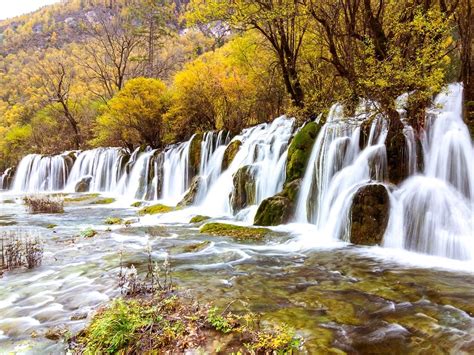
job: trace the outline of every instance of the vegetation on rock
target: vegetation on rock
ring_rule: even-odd
[[[197,215],[193,217],[192,217],[189,223],[200,223],[204,221],[208,220],[212,217],[201,215]]]
[[[255,204],[256,194],[256,185],[253,167],[249,165],[247,165],[240,168],[233,176],[233,187],[231,197],[231,204],[233,212],[235,213],[251,205]]]
[[[148,206],[141,209],[138,211],[139,216],[140,215],[154,214],[167,213],[172,211],[176,209],[175,208],[161,204],[157,204],[149,206]]]
[[[3,233],[0,237],[0,277],[3,269],[10,270],[25,267],[29,270],[41,265],[43,257],[43,252],[44,250],[41,238],[22,231]]]
[[[110,217],[106,219],[104,223],[108,225],[116,225],[124,223],[124,220],[122,218],[114,217]]]
[[[350,242],[355,244],[364,245],[379,245],[382,243],[384,234],[388,223],[389,213],[389,197],[386,187],[380,184],[370,184],[360,188],[355,194],[352,203],[350,214],[351,225],[350,232]]]
[[[200,228],[200,233],[216,236],[228,236],[242,241],[249,240],[259,240],[267,236],[271,233],[271,229],[263,228],[247,227],[230,224],[220,223],[215,222],[211,223],[208,223]]]
[[[61,197],[47,196],[25,196],[23,200],[28,209],[30,213],[64,213],[64,201]]]
[[[226,148],[222,162],[222,166],[221,167],[222,171],[226,170],[230,165],[238,152],[242,143],[241,141],[236,139],[231,142]]]

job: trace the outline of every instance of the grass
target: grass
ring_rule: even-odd
[[[64,201],[61,197],[45,196],[27,196],[22,199],[30,213],[64,213]]]
[[[24,267],[31,269],[41,265],[43,256],[43,244],[39,236],[32,235],[27,232],[17,231],[19,232],[13,232],[5,233],[0,236],[0,272],[2,269],[11,270]]]
[[[97,232],[91,228],[88,228],[84,230],[80,233],[80,236],[83,238],[91,238],[97,235]]]
[[[153,215],[154,214],[167,213],[172,211],[176,209],[173,207],[161,204],[156,204],[154,205],[148,206],[143,208],[139,210],[138,214],[141,215],[145,215],[149,214]]]
[[[263,228],[259,227],[259,228],[239,226],[230,224],[220,223],[208,223],[200,228],[200,233],[216,236],[228,236],[234,238],[238,240],[258,240],[262,239],[266,236],[271,233],[271,229]]]

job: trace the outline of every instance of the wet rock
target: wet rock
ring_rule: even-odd
[[[76,183],[75,188],[75,192],[80,193],[88,192],[90,187],[90,184],[92,180],[92,177],[90,176],[82,178],[79,182]]]
[[[204,221],[208,220],[212,217],[200,215],[195,215],[197,216],[192,217],[189,223],[200,223]]]
[[[86,311],[82,312],[77,312],[71,315],[70,319],[73,321],[86,319],[88,315],[88,312],[84,312]]]
[[[241,146],[242,142],[239,140],[233,140],[227,147],[224,153],[224,155],[221,167],[222,171],[226,170],[230,165],[238,152]]]
[[[296,179],[302,178],[304,175],[307,163],[311,154],[312,148],[322,126],[322,125],[315,122],[309,122],[298,131],[292,140],[288,152],[288,157],[286,171],[286,183],[290,182]]]
[[[234,214],[239,211],[251,205],[255,204],[256,192],[256,188],[254,172],[252,167],[248,165],[242,167],[234,174],[233,179],[233,190],[231,196],[231,204]]]
[[[285,185],[284,190],[276,195],[263,200],[258,209],[254,221],[254,225],[267,226],[273,226],[287,223],[293,218],[298,193],[302,179],[297,179]]]
[[[263,228],[247,227],[229,224],[221,223],[207,223],[200,229],[200,233],[206,234],[214,236],[228,236],[233,238],[237,240],[259,240],[263,238],[271,233],[271,229]]]
[[[178,206],[182,206],[183,207],[192,205],[195,201],[200,187],[202,183],[202,178],[199,176],[195,176],[197,177],[194,177],[191,183],[190,187],[183,198],[178,204]]]
[[[389,181],[397,185],[407,178],[409,172],[408,165],[408,155],[406,141],[403,131],[403,126],[398,117],[392,117],[389,127],[385,143],[387,156],[387,164]]]
[[[203,133],[196,133],[192,139],[190,143],[189,152],[189,175],[191,179],[198,175],[200,167],[201,161],[201,145],[203,138]]]
[[[351,224],[350,233],[350,242],[355,244],[364,245],[379,245],[382,243],[384,234],[388,223],[389,213],[389,198],[387,190],[382,184],[370,184],[359,189],[354,196],[350,213]]]
[[[139,210],[138,214],[141,215],[153,214],[166,213],[173,211],[175,208],[161,204],[156,204],[154,205],[148,206],[143,208]]]

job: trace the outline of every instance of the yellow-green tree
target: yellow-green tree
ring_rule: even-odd
[[[130,79],[125,85],[106,105],[102,114],[97,120],[96,132],[97,136],[94,141],[94,144],[108,146],[120,146],[124,145],[131,148],[144,144],[154,147],[161,147],[163,144],[163,136],[164,132],[163,117],[170,105],[170,101],[165,84],[159,79],[141,78]]]

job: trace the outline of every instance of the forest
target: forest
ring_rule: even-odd
[[[186,1],[156,0],[71,0],[41,9],[33,14],[3,21],[0,26],[0,170],[16,165],[21,157],[28,153],[54,154],[62,151],[103,146],[120,146],[132,149],[144,144],[159,149],[168,144],[188,139],[195,132],[224,129],[236,134],[243,128],[271,120],[284,113],[294,116],[301,122],[327,112],[334,102],[343,102],[347,110],[353,110],[361,98],[377,102],[383,112],[392,112],[394,99],[405,92],[412,92],[410,106],[413,111],[422,111],[431,98],[447,83],[457,81],[465,82],[466,102],[472,101],[472,3],[468,0],[405,0],[401,1],[345,0],[252,1],[198,0]],[[413,114],[414,120],[423,114]]]
[[[0,353],[89,354],[474,354],[474,29],[473,0],[62,0],[27,14],[0,21]]]

